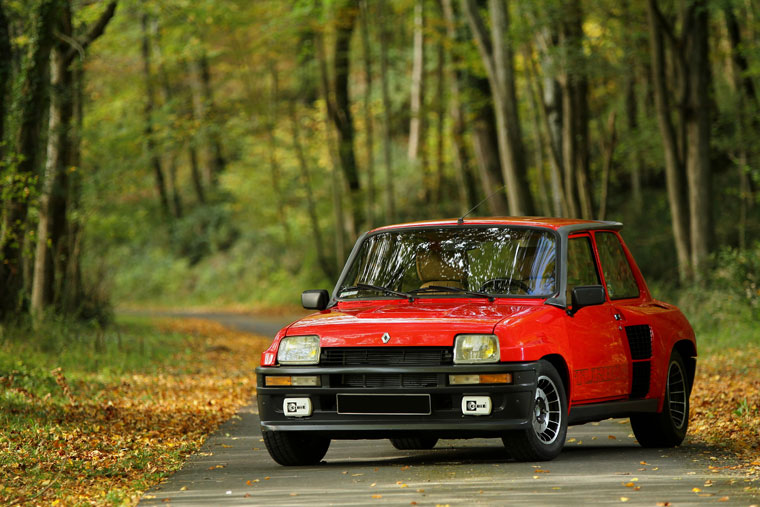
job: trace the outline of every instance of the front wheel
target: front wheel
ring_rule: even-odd
[[[519,461],[547,461],[555,458],[563,448],[567,430],[567,399],[562,381],[555,367],[547,361],[541,360],[539,364],[537,373],[538,377],[531,416],[531,424],[529,428],[510,432],[502,437],[504,445],[512,457]]]
[[[262,435],[267,449],[273,460],[284,466],[301,466],[314,465],[320,462],[325,455],[330,445],[330,439],[297,432],[269,431],[263,431]]]
[[[649,448],[656,447],[674,447],[680,445],[684,439],[688,428],[690,386],[683,359],[678,351],[673,350],[669,363],[667,373],[665,398],[662,412],[653,414],[636,414],[631,416],[631,423],[634,434],[641,446]]]

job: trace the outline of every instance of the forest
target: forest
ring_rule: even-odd
[[[199,305],[263,307],[294,304],[302,287],[331,287],[357,235],[371,227],[410,220],[459,216],[479,204],[472,216],[537,215],[621,220],[626,226],[624,233],[649,282],[666,293],[730,291],[734,300],[756,315],[759,307],[760,223],[760,117],[760,5],[749,0],[626,1],[542,0],[523,2],[500,0],[197,0],[1,0],[0,9],[0,186],[3,225],[0,234],[0,319],[7,321],[64,316],[106,323],[118,305]]]
[[[760,175],[760,2],[749,0],[0,0],[0,505],[134,505],[200,449],[208,435],[250,403],[256,391],[254,369],[273,336],[256,336],[201,318],[156,318],[181,310],[287,321],[299,308],[302,289],[331,289],[356,237],[370,228],[406,221],[467,216],[537,215],[623,221],[623,235],[654,296],[679,305],[695,329],[700,352],[684,460],[699,456],[707,475],[757,495],[760,462]],[[246,497],[271,483],[250,477]],[[619,487],[635,496],[634,481]]]

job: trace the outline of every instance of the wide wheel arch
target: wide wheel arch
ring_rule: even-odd
[[[683,360],[688,380],[689,392],[691,392],[694,382],[696,371],[696,360],[697,352],[694,343],[688,340],[681,340],[674,345],[673,349],[677,351],[681,356]]]
[[[540,358],[547,361],[552,364],[559,374],[564,388],[565,394],[569,404],[571,389],[569,369],[566,361],[560,354],[551,354]]]

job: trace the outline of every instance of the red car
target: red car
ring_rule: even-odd
[[[330,297],[326,289],[302,293],[303,307],[319,311],[279,331],[257,369],[259,413],[264,440],[272,459],[283,465],[317,464],[327,452],[331,439],[389,438],[397,449],[430,449],[441,438],[500,437],[509,455],[520,461],[551,460],[562,451],[568,425],[628,416],[639,443],[646,447],[676,446],[682,442],[688,426],[689,397],[696,367],[696,341],[688,321],[675,306],[653,299],[638,268],[619,233],[622,223],[547,218],[477,218],[413,223],[377,228],[359,238]]]

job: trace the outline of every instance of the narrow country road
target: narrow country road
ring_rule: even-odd
[[[282,467],[271,460],[262,442],[255,400],[209,438],[199,453],[189,459],[183,469],[143,496],[140,505],[287,505],[297,506],[334,505],[566,505],[610,504],[649,505],[687,505],[709,503],[746,506],[760,504],[760,497],[748,490],[750,483],[730,471],[731,458],[718,449],[695,444],[687,437],[685,445],[676,449],[643,449],[635,443],[628,420],[612,420],[571,427],[563,453],[555,461],[539,463],[517,463],[507,458],[499,439],[443,440],[431,451],[398,451],[387,440],[333,441],[323,462],[313,467]],[[192,313],[191,317],[212,319],[239,330],[272,335],[284,322],[237,315]]]

